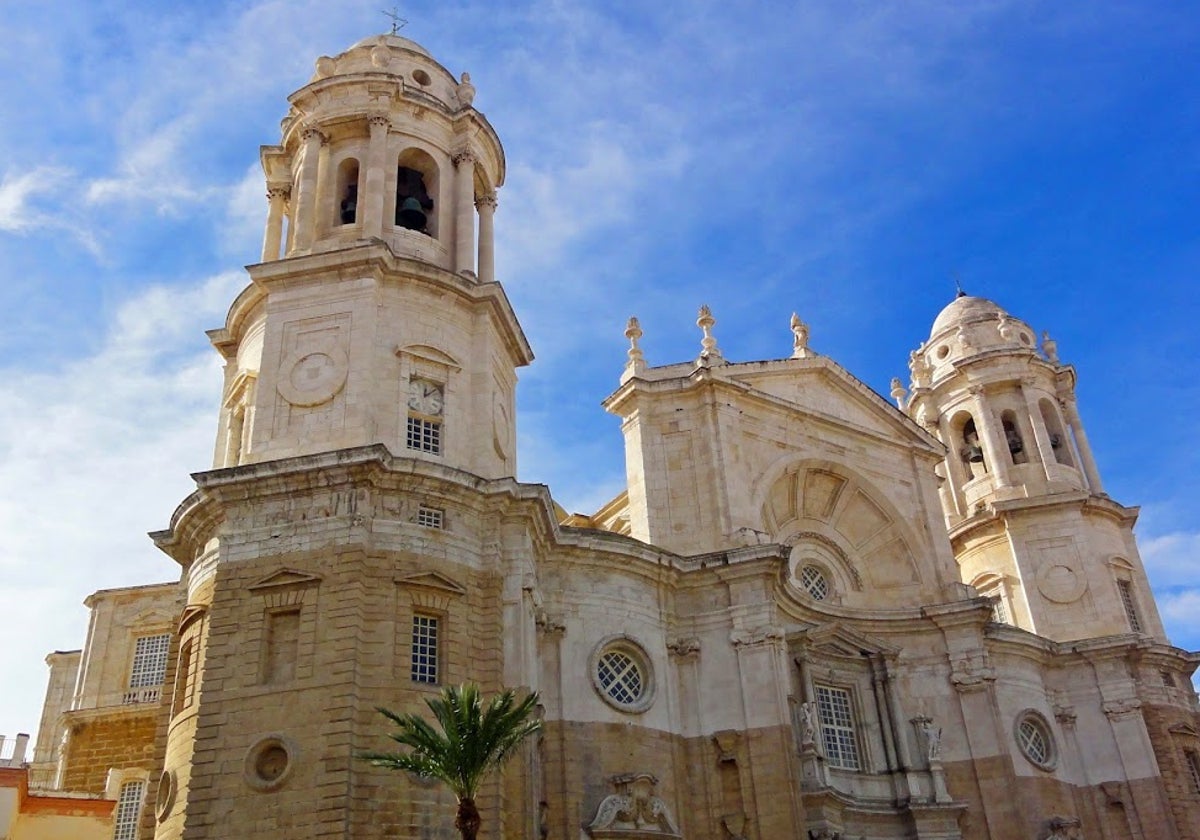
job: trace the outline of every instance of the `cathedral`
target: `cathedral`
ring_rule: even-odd
[[[1059,358],[1054,341],[992,301],[961,294],[946,305],[908,359],[912,378],[882,397],[808,343],[808,325],[793,315],[790,357],[749,363],[724,358],[702,307],[698,357],[655,368],[643,359],[638,321],[629,319],[627,360],[602,406],[622,421],[626,489],[591,515],[565,513],[545,486],[516,480],[516,374],[534,355],[494,270],[494,212],[506,172],[502,143],[475,101],[469,74],[453,75],[418,44],[393,34],[371,37],[316,63],[313,77],[290,97],[278,144],[260,148],[268,200],[262,257],[210,340],[225,363],[213,465],[152,540],[179,567],[179,582],[95,592],[85,647],[52,654],[45,710],[11,837],[150,840],[455,838],[453,796],[428,780],[371,767],[357,755],[389,746],[379,707],[418,714],[443,685],[467,682],[539,692],[543,731],[483,787],[483,837],[558,840],[1169,840],[1200,839],[1200,714],[1191,680],[1200,656],[1170,645],[1132,534],[1138,511],[1107,496],[1075,399],[1076,369]]]

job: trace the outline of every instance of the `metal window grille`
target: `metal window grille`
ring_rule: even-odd
[[[827,763],[831,767],[852,770],[861,769],[855,730],[851,699],[849,690],[817,685],[816,691],[823,746]]]
[[[802,569],[800,579],[801,586],[810,596],[819,601],[825,599],[829,593],[828,581],[820,569],[815,566],[808,565]]]
[[[417,519],[417,524],[424,527],[440,529],[444,527],[444,511],[422,505],[418,508]]]
[[[438,683],[438,617],[417,614],[413,616],[411,653],[412,657],[411,670],[411,677],[414,682],[433,684]]]
[[[1034,720],[1028,718],[1021,721],[1018,730],[1018,739],[1020,748],[1035,764],[1044,765],[1050,763],[1051,749],[1049,738],[1040,725]]]
[[[130,689],[162,685],[165,672],[170,640],[170,634],[163,634],[138,638],[136,641],[129,685]]]
[[[645,682],[640,668],[634,658],[627,653],[617,650],[610,650],[601,655],[597,663],[597,677],[603,690],[616,702],[625,705],[632,705],[642,697],[645,687]]]
[[[1127,580],[1117,580],[1121,600],[1127,617],[1130,628],[1133,632],[1142,632],[1142,627],[1137,611],[1131,582]]]
[[[441,454],[441,423],[411,416],[407,420],[407,426],[406,445],[408,449],[433,454]]]
[[[136,840],[141,807],[145,788],[145,781],[138,780],[125,783],[121,786],[115,813],[113,840]]]
[[[1200,796],[1200,755],[1194,750],[1184,750],[1185,760],[1188,768],[1192,786],[1193,793]]]

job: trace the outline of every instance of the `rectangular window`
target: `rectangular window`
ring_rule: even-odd
[[[418,614],[413,616],[411,654],[411,677],[414,682],[433,684],[438,683],[438,618],[433,616]]]
[[[444,527],[444,512],[439,509],[428,507],[420,504],[417,515],[417,524],[424,527],[440,529]]]
[[[818,685],[816,691],[822,738],[826,761],[830,767],[852,770],[860,770],[860,763],[853,716],[851,695],[848,690]]]
[[[409,416],[407,422],[407,429],[406,444],[408,449],[434,454],[441,454],[441,423],[416,417]]]
[[[165,673],[167,659],[170,643],[170,634],[139,637],[136,642],[129,684],[129,688],[137,688],[161,686]]]
[[[1139,618],[1131,582],[1127,580],[1118,580],[1117,582],[1121,599],[1131,631],[1139,633],[1143,631]]]
[[[1173,688],[1177,686],[1170,671],[1162,671],[1160,673],[1163,685],[1167,687]]]
[[[294,609],[285,611],[271,612],[267,614],[267,643],[264,661],[264,683],[282,683],[294,680],[299,641],[300,609]]]
[[[1185,760],[1191,780],[1192,790],[1195,795],[1200,796],[1200,757],[1195,750],[1187,749],[1184,753]]]
[[[113,840],[136,840],[141,807],[145,789],[145,782],[140,780],[125,783],[121,786],[114,817],[114,827]]]
[[[996,596],[996,600],[993,603],[993,621],[997,623],[1006,624],[1011,624],[1009,614],[1005,603],[1002,596]]]

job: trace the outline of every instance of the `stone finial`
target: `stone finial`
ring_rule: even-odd
[[[465,108],[471,106],[475,97],[476,91],[476,87],[472,84],[469,73],[463,72],[460,77],[460,81],[456,88],[456,96],[461,106]]]
[[[1047,360],[1053,364],[1060,364],[1057,349],[1057,342],[1052,339],[1048,331],[1043,331],[1042,336],[1042,349]]]
[[[790,328],[793,335],[793,349],[792,358],[808,358],[816,355],[808,348],[809,334],[809,327],[799,318],[798,314],[793,313],[790,320]]]
[[[1011,319],[1007,313],[1001,313],[998,322],[998,331],[1002,339],[1006,341],[1011,342],[1015,340],[1016,334]]]
[[[332,58],[324,55],[315,60],[315,74],[317,79],[323,79],[333,75],[336,70],[336,61]]]
[[[904,410],[904,401],[907,393],[900,378],[894,377],[891,379],[890,392],[891,397],[896,401],[898,408]]]
[[[700,307],[696,323],[701,329],[703,334],[701,345],[700,362],[705,363],[714,362],[720,364],[723,360],[717,342],[712,333],[712,328],[716,322],[708,305],[706,304]]]
[[[626,364],[626,370],[636,373],[645,369],[645,360],[638,343],[643,334],[637,317],[631,316],[628,320],[624,334],[630,342],[630,347],[627,352],[628,360]]]

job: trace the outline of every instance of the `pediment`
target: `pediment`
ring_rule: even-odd
[[[786,403],[803,415],[828,420],[848,430],[892,439],[899,443],[916,446],[939,455],[942,451],[941,443],[890,402],[832,360],[820,356],[816,359],[786,360],[767,364],[748,371],[728,370],[729,379],[750,389]]]
[[[1177,736],[1196,738],[1200,738],[1200,731],[1188,723],[1180,723],[1168,728],[1170,734]]]
[[[466,594],[466,589],[454,580],[437,572],[430,571],[411,574],[395,578],[394,583],[406,587],[417,587],[438,590],[460,595]]]
[[[298,587],[318,585],[322,579],[318,576],[295,570],[285,568],[277,571],[246,587],[251,591],[260,591],[288,587]]]
[[[839,622],[830,622],[805,629],[791,635],[788,639],[797,641],[812,653],[845,657],[859,657],[863,655],[881,655],[887,657],[898,655],[901,650],[878,638],[861,632]]]
[[[191,624],[208,612],[208,606],[190,605],[185,607],[180,616],[178,623],[178,631],[182,632],[184,628]]]
[[[457,370],[461,369],[461,364],[454,358],[440,349],[428,345],[418,344],[414,344],[396,348],[396,355],[409,355],[430,363],[447,367]]]

